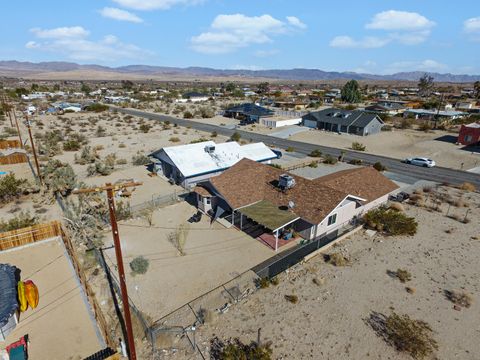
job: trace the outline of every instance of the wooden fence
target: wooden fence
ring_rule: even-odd
[[[24,153],[13,153],[8,155],[2,156],[0,156],[0,165],[9,165],[21,163],[25,163],[29,160],[28,159],[27,155]]]
[[[7,232],[0,233],[0,251],[2,251],[26,245],[50,238],[61,236],[61,226],[58,220],[46,223]]]
[[[62,239],[82,287],[87,296],[89,302],[93,311],[96,320],[107,346],[115,349],[117,345],[113,340],[110,334],[108,325],[101,309],[95,297],[95,293],[90,286],[81,267],[74,247],[68,234],[64,229],[59,221],[53,221],[8,232],[0,233],[0,251],[11,249],[21,246],[34,243],[51,238],[59,237]]]
[[[21,145],[19,140],[0,140],[0,150],[8,149],[13,148],[21,148]]]

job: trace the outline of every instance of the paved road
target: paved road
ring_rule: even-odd
[[[329,154],[335,157],[340,156],[342,149],[334,148],[274,137],[267,135],[244,131],[239,129],[235,130],[215,125],[202,123],[195,121],[183,119],[132,109],[117,108],[112,106],[111,108],[123,113],[160,121],[168,121],[173,124],[177,124],[184,127],[190,127],[201,131],[210,132],[216,132],[221,135],[230,136],[236,131],[240,134],[242,139],[257,142],[263,142],[268,145],[284,149],[292,147],[298,152],[308,155],[312,151],[316,149],[320,150],[324,154]],[[362,160],[366,164],[373,164],[380,161],[391,172],[407,175],[414,178],[428,180],[440,183],[448,183],[456,185],[466,182],[470,182],[480,189],[480,174],[440,167],[430,168],[424,168],[402,163],[400,160],[383,156],[359,152],[347,151],[345,158],[348,161],[354,159]]]

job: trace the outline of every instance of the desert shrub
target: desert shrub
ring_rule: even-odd
[[[25,212],[22,211],[17,215],[13,218],[7,221],[0,221],[0,233],[15,230],[34,225],[38,223],[38,218],[35,216],[31,216],[29,211]]]
[[[144,133],[148,133],[151,128],[151,126],[146,124],[141,124],[139,128],[140,131]]]
[[[103,104],[98,103],[95,103],[91,104],[86,107],[85,106],[85,110],[95,112],[102,112],[108,110],[109,108],[108,106]]]
[[[130,204],[122,201],[118,201],[115,205],[115,213],[117,220],[126,220],[132,218],[132,214]]]
[[[401,129],[409,129],[411,128],[413,124],[413,120],[408,118],[403,118],[398,126]]]
[[[351,146],[352,150],[360,151],[364,151],[366,150],[366,146],[364,144],[357,142],[353,142]]]
[[[318,166],[318,162],[316,161],[312,161],[308,166],[312,168],[317,168]]]
[[[428,122],[424,122],[422,123],[418,126],[418,128],[419,130],[427,132],[431,130],[432,130],[432,125]]]
[[[133,274],[135,275],[140,274],[144,274],[147,272],[149,265],[149,261],[142,256],[139,256],[135,258],[129,264]]]
[[[241,138],[241,135],[237,132],[235,132],[231,135],[230,140],[238,142]]]
[[[82,148],[82,150],[79,157],[75,153],[75,155],[74,159],[75,163],[82,165],[95,162],[99,157],[95,150],[93,150],[90,146],[86,146]]]
[[[244,344],[237,338],[228,340],[224,342],[217,337],[214,337],[210,342],[210,359],[215,360],[272,360],[272,350],[270,342],[259,344],[253,341],[249,344]]]
[[[70,164],[62,162],[56,159],[52,159],[42,166],[41,174],[42,173],[44,183],[49,190],[55,193],[58,192],[65,195],[75,188],[77,180],[76,175],[73,169]]]
[[[311,157],[320,157],[322,156],[322,152],[318,149],[316,149],[312,151],[311,152],[309,155]]]
[[[63,133],[59,130],[55,130],[51,131],[48,131],[43,134],[36,133],[36,137],[40,140],[38,148],[39,148],[39,153],[51,157],[62,153],[61,147],[61,143],[63,140]]]
[[[259,278],[255,280],[255,283],[258,288],[264,289],[269,287],[270,285],[270,279],[267,277],[262,277],[264,278]]]
[[[396,202],[392,203],[391,203],[389,207],[390,209],[401,212],[404,212],[405,210],[404,206],[400,203]]]
[[[19,196],[23,193],[25,185],[27,184],[27,179],[17,179],[14,174],[9,174],[4,176],[0,177],[0,203],[4,204],[10,201]]]
[[[325,255],[325,258],[326,262],[330,264],[338,267],[345,266],[349,264],[349,260],[344,256],[340,253],[333,253],[331,254]]]
[[[193,114],[189,111],[185,111],[183,114],[183,118],[186,119],[191,119],[193,118]]]
[[[416,234],[418,224],[415,219],[395,210],[388,209],[384,207],[380,207],[369,211],[364,217],[365,222],[368,227],[387,234],[390,235],[412,235]]]
[[[329,154],[327,154],[324,158],[323,163],[333,165],[337,163],[338,162],[337,158],[334,157]]]
[[[81,145],[78,141],[71,139],[66,141],[63,144],[63,150],[66,151],[76,151],[80,150],[81,146]]]
[[[287,147],[286,150],[286,152],[294,152],[295,150],[295,148],[294,148],[290,146],[291,147]]]
[[[279,283],[280,282],[278,276],[275,277],[270,280],[270,281],[272,285],[277,286]]]
[[[397,269],[396,274],[395,272],[396,277],[400,280],[400,282],[404,283],[411,280],[412,278],[412,277],[411,273],[404,269]]]
[[[438,349],[437,341],[432,338],[432,329],[426,322],[419,320],[411,319],[407,314],[401,315],[393,313],[386,318],[385,327],[385,334],[386,340],[400,352],[406,352],[415,359],[424,359]]]
[[[109,175],[113,172],[114,168],[111,164],[106,162],[106,161],[97,160],[94,164],[89,165],[87,168],[87,176],[93,176],[100,175],[105,176]]]
[[[215,131],[213,131],[210,136],[210,137],[214,138],[218,136],[218,133]]]
[[[215,116],[215,111],[210,107],[200,107],[199,112],[201,117],[204,118],[211,118]]]
[[[14,136],[18,135],[18,131],[15,128],[11,127],[5,127],[3,130],[3,132],[6,138],[7,137]]]
[[[450,291],[446,290],[445,295],[448,300],[452,302],[456,305],[463,307],[468,308],[472,305],[473,301],[473,297],[468,293],[464,291],[460,291],[454,290]]]
[[[151,160],[145,155],[139,152],[137,154],[132,157],[132,164],[136,166],[147,165],[151,163]]]
[[[96,137],[105,137],[106,135],[106,129],[100,125],[99,125],[96,130]]]
[[[286,300],[294,304],[298,303],[298,296],[294,295],[286,295],[284,296]]]
[[[280,164],[276,164],[272,163],[271,164],[267,164],[270,166],[278,169],[282,169],[281,165]]]
[[[356,165],[360,165],[364,162],[360,159],[351,159],[349,162],[349,164]]]
[[[476,190],[476,188],[474,184],[467,182],[465,182],[460,185],[460,189],[465,190],[463,191],[475,192]]]
[[[126,148],[126,145],[123,143],[121,143],[117,146],[120,148]]]
[[[199,143],[209,141],[207,138],[201,137],[200,138],[192,140],[190,143],[191,144]]]
[[[117,159],[116,162],[117,165],[126,165],[128,163],[127,160],[122,158],[123,159]]]
[[[172,142],[177,143],[175,142],[179,142],[181,141],[180,138],[176,137],[170,137],[169,141]]]
[[[385,171],[387,168],[380,162],[376,162],[373,166],[373,168],[380,172]]]
[[[185,250],[184,250],[189,231],[189,228],[187,224],[180,224],[174,231],[167,235],[167,237],[170,243],[177,249],[180,256],[182,256],[186,255]]]

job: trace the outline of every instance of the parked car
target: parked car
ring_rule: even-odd
[[[428,158],[422,157],[412,157],[414,158],[409,158],[405,159],[404,163],[415,165],[417,166],[428,167],[430,168],[435,166],[436,164],[434,160]]]
[[[389,196],[389,200],[392,201],[398,202],[402,202],[410,198],[410,196],[407,192],[403,192],[403,191],[396,194],[393,194]]]
[[[202,217],[202,213],[199,211],[197,211],[197,213],[191,216],[188,220],[189,223],[198,223],[200,221]]]

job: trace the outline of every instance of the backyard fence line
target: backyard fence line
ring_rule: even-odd
[[[0,251],[11,249],[59,236],[61,236],[61,227],[59,221],[52,221],[47,223],[39,224],[24,228],[1,233],[0,234]]]
[[[16,153],[12,154],[0,157],[0,165],[10,165],[22,163],[27,163],[28,159],[27,155],[23,153]]]
[[[86,295],[93,312],[93,314],[107,346],[114,349],[117,347],[117,344],[110,334],[109,327],[104,315],[96,299],[95,294],[88,282],[84,272],[81,267],[77,255],[70,237],[63,227],[60,224],[61,237],[76,273]]]
[[[0,140],[0,150],[2,150],[14,148],[21,148],[21,144],[19,140]]]
[[[190,193],[190,191],[183,191],[179,192],[175,191],[175,192],[168,194],[156,196],[152,196],[151,200],[138,204],[130,206],[130,210],[133,214],[137,214],[146,209],[150,207],[157,208],[170,205],[182,201],[182,199]]]

